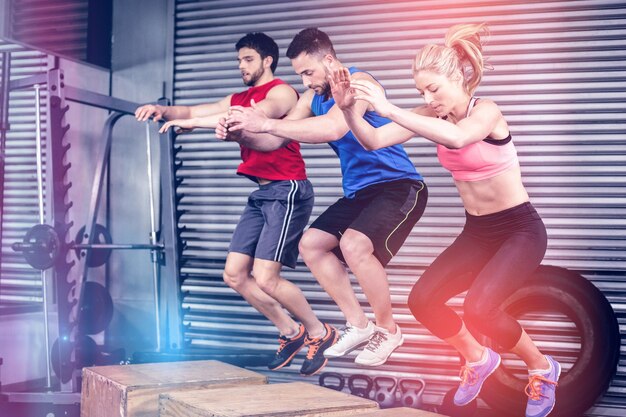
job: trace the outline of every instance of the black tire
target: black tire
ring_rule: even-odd
[[[444,397],[441,406],[437,410],[437,412],[450,417],[472,417],[475,415],[477,408],[477,403],[476,399],[473,400],[468,404],[464,406],[456,406],[454,403],[454,396],[458,388],[454,387],[447,392]]]
[[[592,406],[607,389],[616,370],[620,347],[620,335],[616,316],[606,297],[589,281],[577,273],[558,267],[541,265],[528,283],[505,302],[504,309],[514,317],[520,317],[525,314],[535,314],[558,313],[567,317],[576,327],[576,331],[580,339],[580,349],[566,353],[542,348],[542,352],[561,358],[563,362],[574,362],[570,369],[563,370],[556,393],[556,405],[549,417],[570,417],[580,415]],[[503,364],[486,382],[480,394],[481,398],[492,408],[506,414],[523,415],[527,400],[524,390],[527,380],[515,375]]]

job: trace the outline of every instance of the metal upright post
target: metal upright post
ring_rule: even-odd
[[[145,123],[146,131],[147,170],[148,176],[149,206],[150,210],[150,244],[157,244],[157,237],[155,217],[155,210],[153,186],[152,163],[151,141],[149,121]],[[161,350],[160,304],[159,301],[159,270],[158,265],[159,259],[158,252],[154,250],[150,252],[151,256],[152,270],[154,298],[156,337],[156,352]]]
[[[161,275],[161,309],[164,313],[166,320],[164,327],[166,334],[166,344],[169,349],[181,349],[183,340],[182,329],[179,258],[180,248],[178,233],[178,224],[176,192],[177,181],[175,175],[176,171],[174,137],[171,128],[168,134],[160,134],[160,146],[161,205],[160,220],[160,239],[164,246],[163,257],[160,264]],[[168,104],[167,100],[163,99],[158,102],[163,106]]]
[[[35,117],[36,139],[36,171],[38,191],[38,202],[39,224],[45,224],[44,211],[43,180],[42,144],[41,134],[40,107],[40,84],[34,85],[35,95]]]
[[[45,223],[43,182],[42,140],[41,135],[41,117],[40,108],[41,104],[40,97],[40,84],[34,85],[35,93],[35,106],[36,140],[36,166],[38,193],[39,221],[40,225]],[[49,299],[47,287],[46,273],[43,269],[40,273],[42,287],[44,322],[46,362],[46,376],[47,388],[51,388],[51,357],[50,346],[49,323]]]
[[[10,76],[10,65],[11,55],[7,52],[2,52],[2,72],[0,80],[0,241],[3,235],[4,192],[5,164],[6,142],[6,134],[9,129],[9,111],[8,107],[10,88],[9,90]],[[1,254],[0,257],[0,278],[1,276]]]

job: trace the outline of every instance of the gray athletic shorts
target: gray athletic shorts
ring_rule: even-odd
[[[231,240],[229,251],[245,254],[255,258],[278,262],[291,268],[295,268],[298,255],[298,244],[304,229],[308,223],[314,201],[313,185],[307,180],[286,180],[284,181],[274,181],[265,185],[260,185],[258,189],[250,194],[246,207],[237,225]]]

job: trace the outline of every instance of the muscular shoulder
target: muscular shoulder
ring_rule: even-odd
[[[359,71],[352,74],[351,73],[351,78],[355,80],[364,80],[377,83],[378,84],[380,84],[373,76],[368,73],[360,71]]]
[[[313,115],[311,108],[314,94],[314,90],[308,90],[301,94],[296,104],[286,117],[286,119],[291,120],[300,120],[309,117]]]
[[[500,116],[501,112],[497,104],[492,100],[484,98],[479,98],[470,112],[470,115],[476,113],[496,115]]]
[[[269,90],[266,97],[269,98],[297,98],[298,94],[289,84],[282,84],[282,83],[274,86]]]
[[[475,104],[471,111],[469,116],[477,123],[486,126],[492,126],[492,130],[489,133],[490,136],[495,138],[499,137],[503,137],[510,133],[510,131],[507,123],[497,104],[493,101],[489,99],[479,99]]]
[[[371,75],[368,73],[359,71],[352,74],[351,73],[351,78],[355,80],[363,81],[367,81],[372,83],[380,88],[384,90],[384,86],[379,82]],[[363,112],[368,111],[375,111],[375,108],[370,104],[368,104],[366,108],[363,108]]]
[[[300,101],[311,103],[315,95],[315,91],[311,89],[307,89],[306,91],[302,93],[300,97]]]

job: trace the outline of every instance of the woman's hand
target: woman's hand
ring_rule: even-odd
[[[354,100],[363,100],[368,102],[380,116],[387,117],[391,114],[393,106],[386,98],[384,90],[377,84],[367,80],[351,80],[350,87],[355,90]]]

